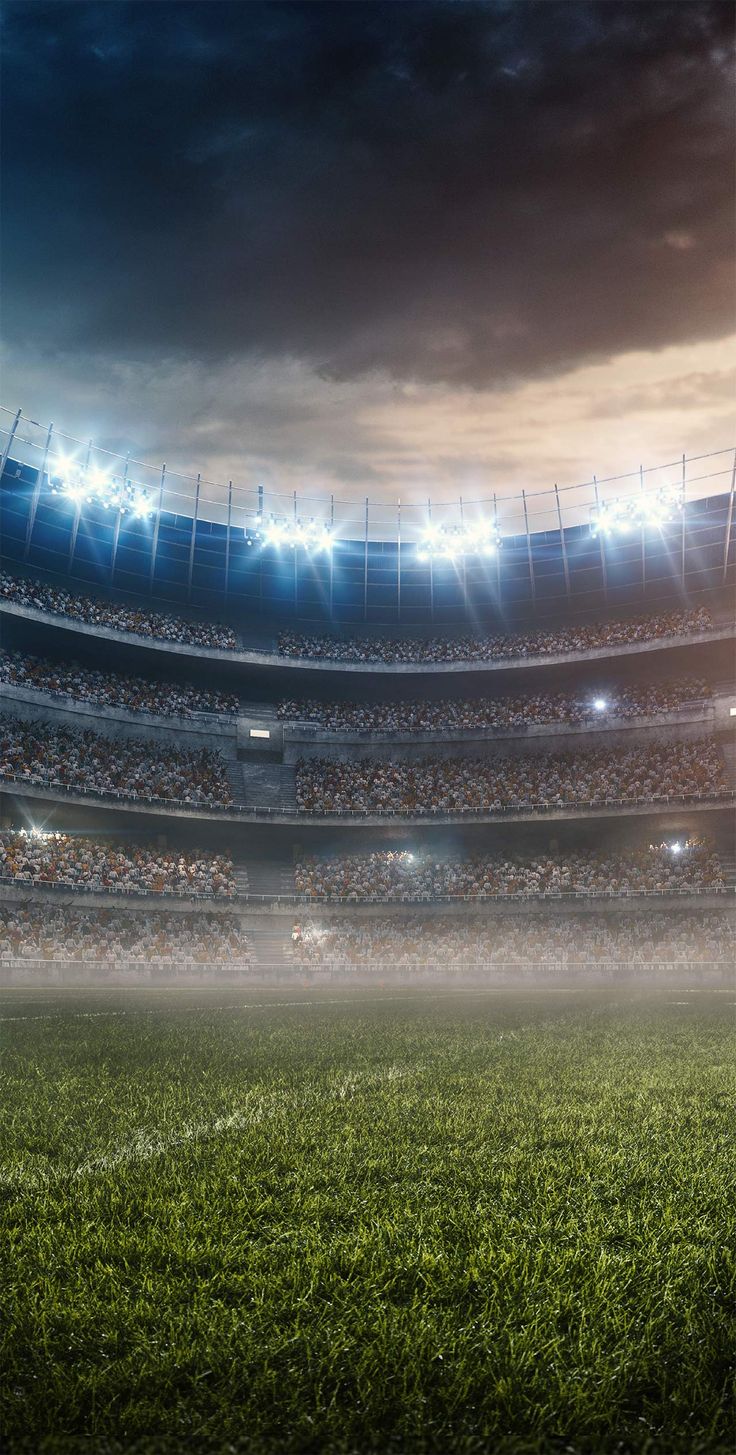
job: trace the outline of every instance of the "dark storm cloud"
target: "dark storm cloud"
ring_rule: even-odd
[[[556,371],[591,358],[723,335],[732,328],[731,4],[674,4],[274,4],[10,4],[5,18],[5,323],[7,339],[48,348],[218,362],[237,356],[299,359],[335,380],[368,372],[475,387]]]

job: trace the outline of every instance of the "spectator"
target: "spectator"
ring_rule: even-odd
[[[675,681],[641,687],[591,688],[579,694],[538,691],[497,698],[447,699],[437,701],[325,702],[313,700],[284,700],[277,705],[280,721],[314,723],[337,733],[411,734],[419,732],[466,731],[477,729],[511,729],[541,724],[583,724],[593,722],[603,725],[616,720],[651,716],[676,711],[685,703],[711,697],[710,687],[701,679],[685,678]]]
[[[153,638],[184,644],[236,651],[238,644],[232,627],[216,622],[197,622],[151,610],[76,594],[47,584],[0,572],[0,597],[19,605],[33,607],[44,612],[61,615],[93,625],[106,627],[146,638]]]
[[[202,850],[168,850],[146,845],[120,847],[114,843],[75,835],[20,830],[0,832],[0,880],[37,884],[48,884],[91,892],[102,891],[164,895],[169,894],[230,898],[236,891],[232,860],[229,855]]]
[[[712,739],[689,743],[668,743],[630,748],[604,746],[566,753],[513,755],[494,752],[481,759],[453,757],[381,762],[370,759],[340,762],[321,758],[298,761],[296,773],[297,808],[302,812],[371,812],[377,810],[408,814],[427,811],[450,813],[486,809],[549,807],[637,799],[651,801],[695,795],[717,796],[728,788],[723,757]]]
[[[693,634],[713,630],[713,623],[709,610],[702,606],[688,611],[671,611],[645,617],[553,628],[529,628],[513,634],[492,634],[482,637],[395,639],[372,637],[341,638],[326,636],[312,636],[285,630],[278,639],[278,652],[288,658],[333,660],[361,663],[430,663],[488,661],[553,655]]]
[[[38,960],[67,963],[92,963],[108,966],[176,967],[182,963],[217,964],[229,970],[250,970],[254,963],[248,939],[238,919],[214,914],[133,913],[117,910],[77,909],[64,907],[27,905],[0,908],[0,964],[13,960]]]
[[[312,899],[372,899],[404,900],[525,895],[590,894],[618,894],[714,890],[724,886],[721,864],[711,845],[691,840],[675,855],[666,843],[639,850],[523,855],[484,854],[465,859],[439,857],[432,853],[381,850],[370,853],[301,858],[295,868],[295,891]]]
[[[0,778],[9,781],[29,781],[73,790],[77,789],[132,798],[158,799],[186,804],[195,807],[230,807],[232,802],[225,761],[220,753],[205,748],[196,750],[166,746],[142,739],[110,739],[90,730],[78,731],[5,715],[0,717]]]
[[[400,919],[350,921],[326,919],[295,924],[292,934],[293,962],[299,971],[345,974],[417,975],[461,979],[483,970],[505,973],[513,985],[522,974],[593,971],[608,977],[615,966],[642,972],[653,968],[667,975],[679,967],[680,972],[711,968],[730,975],[733,968],[734,918],[726,911],[637,912],[614,915],[508,915],[476,923],[454,916],[423,920],[417,915],[402,915]]]
[[[235,694],[186,684],[159,681],[91,669],[74,662],[62,664],[17,652],[0,652],[0,682],[40,691],[77,702],[85,702],[135,712],[144,712],[158,716],[190,718],[202,713],[234,716],[239,710],[239,700]]]

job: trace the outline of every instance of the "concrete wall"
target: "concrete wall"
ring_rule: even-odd
[[[206,747],[217,748],[226,756],[235,756],[237,719],[206,717],[199,719],[175,718],[171,719],[83,702],[13,685],[1,684],[0,699],[3,712],[17,716],[27,721],[40,720],[54,727],[65,727],[79,731],[91,730],[111,738],[145,738],[168,745],[199,749]]]
[[[736,932],[736,895],[733,890],[716,893],[641,896],[526,899],[521,896],[481,900],[457,900],[452,902],[388,903],[356,903],[344,904],[316,901],[308,903],[282,901],[265,904],[249,902],[247,897],[231,900],[186,899],[173,896],[150,896],[89,892],[0,883],[0,908],[26,904],[66,908],[118,910],[122,913],[163,911],[183,914],[209,912],[239,917],[246,928],[272,925],[276,921],[304,923],[308,920],[345,919],[349,922],[403,918],[407,915],[428,919],[452,916],[482,922],[497,916],[532,915],[562,917],[567,915],[608,914],[623,915],[644,909],[671,912],[682,910],[721,910],[733,914]]]
[[[282,756],[285,763],[294,763],[299,758],[327,757],[343,761],[370,756],[382,760],[394,759],[407,760],[427,756],[484,756],[489,745],[496,743],[503,752],[561,751],[619,742],[646,744],[653,739],[688,740],[706,736],[716,729],[733,732],[736,720],[729,718],[729,706],[736,703],[736,691],[700,705],[636,722],[624,719],[599,725],[538,724],[512,729],[481,729],[462,731],[389,735],[370,733],[355,735],[333,733],[314,725],[280,724],[243,713],[236,718],[204,716],[200,719],[176,718],[171,719],[73,700],[18,686],[3,684],[0,688],[2,710],[27,721],[40,720],[56,726],[95,731],[111,738],[145,738],[173,746],[217,748],[225,757]],[[250,726],[264,726],[272,733],[268,742],[249,738]]]
[[[284,726],[284,761],[294,763],[297,759],[330,758],[341,762],[370,757],[383,761],[392,760],[409,761],[425,757],[487,757],[492,745],[497,745],[500,752],[514,754],[574,751],[606,745],[645,745],[654,741],[690,741],[709,736],[714,729],[715,715],[713,704],[707,703],[700,706],[643,720],[620,719],[600,727],[591,722],[578,726],[563,724],[543,724],[511,729],[479,729],[456,733],[440,732],[389,737],[378,734],[345,735],[328,732],[318,727],[293,724]]]
[[[225,663],[251,669],[276,669],[284,676],[283,692],[294,692],[294,680],[321,677],[326,680],[344,677],[392,680],[420,680],[440,676],[448,680],[469,675],[480,677],[501,673],[517,675],[535,668],[573,667],[577,664],[613,662],[634,658],[647,659],[660,656],[665,662],[669,653],[687,648],[702,648],[710,643],[733,641],[736,637],[733,619],[710,632],[675,638],[667,638],[621,646],[508,660],[502,659],[486,662],[469,662],[410,664],[350,663],[331,661],[294,660],[280,656],[273,650],[220,650],[139,637],[102,626],[94,626],[2,600],[0,604],[0,617],[39,624],[50,630],[91,639],[103,646],[119,643],[140,648],[141,652],[163,654],[179,660],[188,658],[194,662]],[[394,636],[394,632],[384,631],[383,636]],[[448,627],[446,635],[453,635]]]
[[[714,729],[730,736],[736,735],[736,681],[731,689],[721,689],[714,696]],[[736,678],[736,657],[734,663],[734,674]]]
[[[636,817],[655,819],[676,817],[678,824],[696,813],[710,816],[732,811],[733,792],[715,799],[694,800],[690,802],[660,800],[606,805],[557,807],[540,810],[518,809],[494,812],[485,810],[447,813],[435,812],[424,815],[367,813],[336,815],[312,815],[279,809],[200,809],[161,802],[80,793],[19,780],[0,784],[0,814],[8,818],[9,801],[80,806],[101,810],[123,823],[125,817],[143,821],[149,818],[157,823],[172,820],[202,823],[238,824],[245,830],[249,824],[327,828],[339,830],[373,827],[406,829],[487,824],[509,825],[515,823],[551,824],[566,821],[600,822]]]

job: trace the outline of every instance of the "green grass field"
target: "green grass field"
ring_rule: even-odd
[[[230,991],[2,991],[3,1380],[1,1421],[6,1451],[265,1452],[704,1452],[733,1452],[736,1206],[734,1180],[735,994],[668,993],[639,1000],[607,994],[284,993],[280,998]]]

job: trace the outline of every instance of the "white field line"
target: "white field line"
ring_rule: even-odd
[[[223,1117],[181,1126],[174,1132],[136,1130],[130,1139],[117,1145],[108,1152],[86,1158],[75,1167],[61,1170],[33,1167],[23,1163],[8,1171],[0,1171],[0,1187],[29,1190],[52,1186],[126,1165],[148,1161],[167,1152],[195,1141],[208,1140],[261,1122],[288,1104],[296,1111],[307,1102],[308,1094],[283,1091],[254,1092],[245,1094],[245,1100],[259,1103],[249,1112],[239,1109]],[[329,1089],[318,1088],[317,1095],[320,1100],[328,1098],[343,1101],[352,1096],[361,1084],[388,1082],[417,1075],[422,1068],[418,1066],[407,1068],[392,1066],[369,1072],[356,1071],[350,1076],[344,1076]],[[332,1000],[239,1004],[208,1008],[218,1010],[245,1009],[270,1010],[274,1005],[314,1007],[321,1004],[347,1004],[343,997]],[[500,1032],[493,1038],[497,1043],[518,1039],[524,1032],[536,1030],[551,1021],[532,1021]],[[362,1001],[416,999],[416,996],[360,997]],[[456,992],[435,994],[421,999],[441,999],[454,996]],[[492,994],[498,992],[492,989],[466,992],[470,994]],[[599,1014],[608,1007],[591,1008],[591,1015]],[[270,1111],[266,1111],[266,1101],[271,1103]]]
[[[105,1011],[101,1012],[75,1012],[70,1014],[64,1013],[45,1013],[38,1015],[0,1016],[0,1022],[8,1022],[50,1020],[77,1018],[93,1019],[127,1015],[128,1011]]]
[[[326,1005],[337,1005],[348,1008],[356,1004],[372,1004],[382,1002],[413,1002],[420,1004],[430,1001],[452,999],[462,996],[487,996],[513,994],[513,987],[497,986],[493,987],[461,987],[444,992],[425,993],[420,989],[405,995],[374,995],[287,1001],[253,1002],[239,1002],[220,1005],[174,1005],[163,1008],[177,1015],[187,1012],[205,1015],[211,1012],[238,1011],[261,1011],[285,1008],[300,1008],[317,1009]],[[162,1006],[133,1008],[127,1010],[88,1012],[60,1012],[26,1015],[0,1016],[0,1023],[81,1018],[88,1019],[161,1014]],[[541,994],[569,995],[578,993],[573,987],[542,987]],[[687,994],[714,993],[699,986],[685,989]],[[587,991],[595,991],[602,994],[607,992],[608,987],[586,987]],[[620,1007],[623,1001],[607,1002],[603,1009]],[[534,1003],[527,995],[522,1003]],[[687,1004],[691,1002],[667,1002],[671,1004]]]
[[[0,1187],[29,1189],[47,1187],[113,1169],[119,1166],[148,1161],[171,1150],[189,1143],[220,1136],[232,1130],[244,1129],[262,1121],[290,1102],[295,1108],[308,1099],[303,1093],[299,1096],[280,1091],[246,1093],[245,1099],[260,1103],[249,1112],[239,1109],[225,1116],[201,1122],[185,1124],[172,1133],[137,1129],[128,1141],[120,1143],[108,1152],[86,1158],[74,1168],[64,1170],[42,1169],[21,1163],[10,1171],[0,1171]],[[213,1007],[191,1006],[187,1010],[268,1010],[279,1006],[316,1008],[321,1005],[349,1005],[376,1001],[419,1000],[416,994],[403,996],[376,996],[302,1001],[257,1003],[237,1003]],[[356,1091],[359,1083],[389,1081],[417,1074],[419,1067],[406,1069],[393,1066],[381,1071],[359,1072],[338,1082],[331,1092],[319,1089],[320,1100],[330,1095],[335,1099],[344,1100]],[[503,987],[474,990],[441,992],[428,996],[421,996],[421,1000],[453,998],[458,994],[487,995],[500,993]],[[57,1019],[125,1015],[129,1012],[75,1013],[71,1016],[13,1017],[0,1018],[6,1020]],[[543,1022],[535,1021],[498,1033],[496,1041],[513,1040],[526,1031],[539,1029]],[[265,1106],[266,1100],[275,1103],[268,1112]],[[596,1014],[610,1007],[606,1006],[590,1012]],[[157,1014],[154,1010],[139,1012],[143,1014]],[[610,1008],[615,1008],[621,1002],[612,1002]]]
[[[309,1099],[309,1092],[297,1094],[284,1088],[270,1091],[254,1090],[243,1097],[244,1105],[229,1114],[205,1121],[185,1123],[172,1132],[139,1129],[126,1141],[122,1141],[107,1152],[85,1158],[74,1167],[59,1170],[29,1166],[22,1163],[12,1170],[0,1173],[0,1187],[33,1190],[104,1173],[122,1166],[143,1163],[194,1142],[216,1139],[232,1131],[245,1130],[281,1113],[299,1111]],[[361,1085],[397,1081],[417,1072],[392,1065],[384,1070],[353,1073],[352,1077],[342,1078],[331,1088],[317,1090],[317,1096],[321,1101],[328,1097],[342,1102],[352,1096]]]
[[[217,1005],[200,1004],[191,1006],[175,1005],[166,1008],[174,1013],[195,1012],[205,1015],[211,1012],[234,1011],[260,1011],[284,1008],[302,1008],[317,1009],[325,1005],[337,1005],[349,1008],[356,1004],[372,1004],[380,1002],[411,1001],[421,1004],[430,1001],[456,998],[462,995],[480,997],[513,993],[513,987],[497,986],[498,987],[459,988],[444,992],[423,993],[419,988],[411,994],[401,995],[377,995],[327,998],[292,1001],[240,1002]],[[160,1015],[161,1006],[126,1010],[91,1012],[58,1012],[35,1015],[0,1016],[0,1023],[60,1019],[118,1017],[132,1015]],[[571,987],[550,987],[542,993],[565,994],[577,993]],[[605,987],[593,987],[601,991]]]

